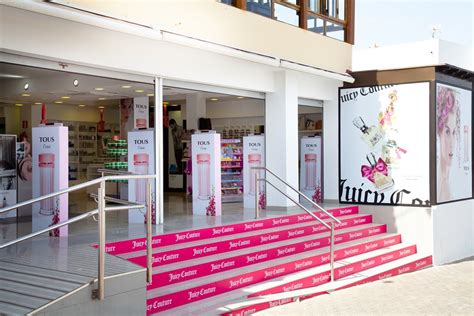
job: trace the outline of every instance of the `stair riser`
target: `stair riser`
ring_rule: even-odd
[[[375,281],[380,280],[402,274],[416,271],[432,265],[432,258],[430,255],[429,257],[423,258],[410,263],[373,276],[367,278],[362,280],[337,289],[335,290],[339,290]],[[240,316],[249,315],[254,313],[260,311],[285,304],[297,301],[297,298],[290,298],[282,300],[278,300],[247,306],[247,307],[230,312],[221,314],[221,316]],[[328,294],[328,292],[321,292],[305,296],[302,296],[298,299],[301,301],[319,296],[324,294]]]
[[[285,230],[251,236],[201,245],[153,254],[153,266],[159,266],[188,260],[200,258],[212,255],[221,254],[230,251],[239,250],[273,243],[281,241],[299,238],[312,235],[320,234],[328,230],[321,224],[309,225],[311,226],[300,227],[295,229]],[[361,217],[346,219],[335,228],[339,230],[371,223],[372,219],[372,215],[366,215]],[[146,256],[138,256],[127,260],[145,267],[146,265]],[[328,238],[320,238],[317,240],[323,240]]]
[[[278,293],[317,286],[326,283],[330,281],[330,271],[325,271],[315,275],[297,280],[275,287],[249,295],[248,298]],[[335,252],[335,260],[341,260],[353,256],[358,255],[400,243],[401,239],[400,234],[395,236],[387,237],[382,239],[361,244],[339,250]],[[335,275],[337,276],[343,269],[335,269]]]
[[[309,214],[303,214],[301,215],[294,215],[267,219],[210,228],[199,229],[186,232],[166,234],[152,237],[153,248],[168,246],[202,240],[209,238],[221,237],[253,231],[279,227],[301,223],[315,221]],[[140,238],[109,243],[106,244],[106,252],[114,255],[137,251],[146,249],[146,238]],[[358,206],[352,206],[350,207],[340,208],[328,211],[334,216],[337,217],[341,216],[354,215],[358,213]],[[322,219],[326,219],[329,217],[320,211],[316,211],[315,214]]]
[[[163,286],[191,280],[220,272],[226,271],[243,267],[279,258],[297,253],[313,250],[324,246],[316,247],[307,247],[312,244],[306,242],[292,245],[298,249],[295,253],[284,254],[284,249],[289,246],[284,246],[225,259],[166,272],[153,275],[153,280],[152,284],[148,286],[148,290]],[[400,243],[400,236],[398,235],[348,247],[335,251],[335,259],[339,260],[392,245]],[[325,253],[319,255],[291,262],[290,264],[294,265],[294,271],[312,268],[325,263],[329,262],[329,254]],[[317,240],[312,242],[317,245]]]
[[[244,287],[263,281],[282,276],[289,273],[285,267],[278,266],[248,273],[237,276],[190,289],[154,298],[147,300],[147,312],[150,314],[155,313],[179,306],[197,301]],[[339,235],[339,242],[345,242],[378,234],[386,233],[386,224],[353,232],[349,232]],[[294,253],[295,246],[287,246],[285,253]],[[325,262],[329,261],[329,257],[327,254]],[[294,264],[287,264],[291,267],[294,267]],[[327,241],[328,238],[323,238]]]

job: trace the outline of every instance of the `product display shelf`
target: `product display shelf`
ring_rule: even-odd
[[[123,139],[119,139],[118,136],[114,136],[108,141],[104,151],[105,157],[101,157],[104,159],[103,168],[108,169],[124,171],[128,171],[128,165],[127,158],[128,156],[127,141]],[[106,191],[112,196],[118,198],[123,198],[123,194],[125,194],[121,192],[126,192],[127,180],[114,180],[106,182]]]
[[[222,202],[239,202],[243,201],[243,185],[242,172],[243,168],[242,159],[242,141],[239,139],[223,139],[221,142],[221,180]]]

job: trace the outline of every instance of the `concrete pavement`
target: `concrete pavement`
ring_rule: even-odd
[[[381,315],[474,315],[474,257],[470,257],[459,262],[430,268],[378,281],[335,292],[297,303],[293,303],[269,309],[255,314],[261,316],[266,315],[270,316],[281,315]]]

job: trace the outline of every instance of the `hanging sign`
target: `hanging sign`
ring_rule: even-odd
[[[265,137],[262,135],[255,135],[253,136],[249,136],[243,137],[243,173],[244,195],[244,208],[255,208],[255,200],[256,188],[255,177],[264,178],[265,173],[264,170],[256,170],[251,168],[256,167],[265,167]],[[263,182],[259,182],[258,187],[259,196],[258,199],[260,207],[265,208],[265,192],[264,190],[265,186]]]
[[[301,138],[301,153],[300,160],[301,164],[300,173],[300,190],[306,196],[315,202],[318,203],[322,202],[322,179],[321,175],[322,167],[322,163],[321,136],[306,136]]]
[[[138,97],[133,99],[134,117],[134,128],[137,129],[145,128],[149,128],[149,101],[148,97]]]

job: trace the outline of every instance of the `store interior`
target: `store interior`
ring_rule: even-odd
[[[127,132],[131,129],[126,120],[129,114],[122,105],[124,99],[147,98],[149,106],[149,127],[153,129],[155,104],[154,85],[150,84],[4,63],[0,63],[0,134],[16,135],[19,143],[31,141],[32,128],[40,124],[42,111],[46,110],[47,123],[61,123],[69,128],[69,163],[68,170],[69,186],[99,177],[98,169],[127,170]],[[174,214],[192,214],[192,189],[190,151],[191,134],[197,130],[213,130],[221,135],[221,173],[223,212],[242,209],[243,184],[242,179],[242,138],[248,135],[265,133],[265,100],[241,96],[190,90],[173,87],[163,87],[163,127],[164,217]],[[303,106],[299,107],[298,123],[299,137],[322,134],[322,106]],[[31,177],[27,173],[33,167],[26,157],[22,157],[24,161],[18,160],[18,202],[31,198]],[[87,195],[95,190],[91,189],[69,194],[69,211],[70,215],[82,213],[93,208],[96,203]],[[127,183],[107,183],[107,195],[127,198]],[[19,209],[18,216],[29,217],[32,211]]]

